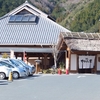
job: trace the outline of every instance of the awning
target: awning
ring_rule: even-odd
[[[15,52],[25,52],[23,51],[28,52],[30,52],[33,53],[31,52],[36,53],[52,53],[52,48],[27,48],[23,47],[25,48],[12,47],[0,47],[0,52],[10,52],[12,50]]]

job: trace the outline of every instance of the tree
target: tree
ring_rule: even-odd
[[[59,51],[57,48],[55,43],[53,43],[52,48],[52,52],[54,59],[54,63],[56,69],[57,67],[57,58]]]

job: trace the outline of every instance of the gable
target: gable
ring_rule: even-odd
[[[28,11],[24,9],[24,10],[21,11],[14,15],[11,15],[9,19],[9,23],[32,23],[37,24],[38,20],[37,22],[38,16],[35,15]]]
[[[33,14],[25,9],[23,9],[23,10],[15,14],[18,15],[28,15],[26,14],[30,15],[28,14],[32,15]]]

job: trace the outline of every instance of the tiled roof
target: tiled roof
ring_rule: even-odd
[[[28,23],[9,23],[10,14],[8,17],[7,15],[6,13],[6,15],[7,17],[1,18],[0,21],[0,44],[5,45],[18,45],[27,44],[32,45],[30,44],[39,45],[39,44],[42,45],[40,44],[44,45],[48,45],[53,43],[57,43],[58,35],[59,37],[60,32],[70,32],[70,31],[63,27],[59,25],[53,21],[46,17],[42,16],[43,15],[38,16],[39,20],[37,24],[36,25],[31,23],[32,24]]]

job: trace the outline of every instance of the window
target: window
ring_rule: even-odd
[[[15,21],[19,21],[20,22],[22,20],[23,16],[24,15],[16,15]]]
[[[30,22],[35,22],[36,18],[36,16],[35,15],[31,15],[29,19]]]
[[[14,22],[16,17],[15,15],[13,16],[11,16],[9,20],[9,22]]]
[[[1,65],[11,68],[15,68],[13,66],[5,62],[0,62]]]
[[[36,23],[36,20],[37,16],[33,15],[12,15],[11,17],[10,15],[9,23]]]
[[[10,60],[13,65],[18,66],[19,66],[14,60]]]
[[[23,21],[27,22],[29,20],[29,16],[27,15],[28,16],[23,16],[22,22]]]

